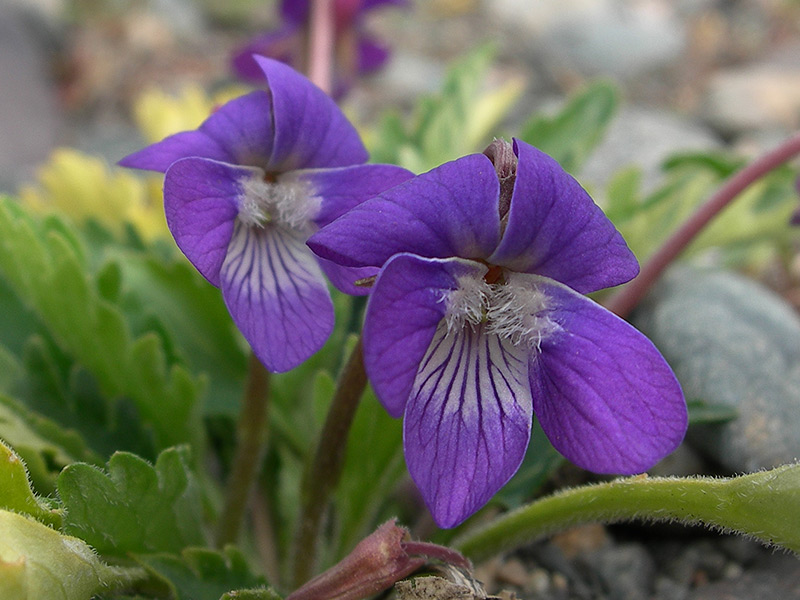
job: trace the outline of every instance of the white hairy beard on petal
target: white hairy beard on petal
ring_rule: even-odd
[[[444,320],[448,333],[454,333],[468,327],[474,329],[480,326],[487,335],[495,335],[515,346],[531,349],[539,349],[543,340],[560,327],[549,318],[550,303],[547,296],[531,281],[535,276],[508,272],[503,282],[488,283],[481,277],[467,275],[458,279],[458,288],[447,293],[443,299],[446,304],[446,312]]]
[[[256,175],[240,182],[241,193],[239,199],[239,222],[251,227],[263,227],[270,224],[281,226],[291,230],[302,231],[308,229],[309,225],[320,209],[321,198],[315,195],[312,186],[306,182],[296,180],[269,182],[263,176]]]

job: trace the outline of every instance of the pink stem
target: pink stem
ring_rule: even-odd
[[[761,157],[735,174],[676,231],[664,243],[643,266],[638,276],[603,304],[610,310],[625,319],[649,290],[669,264],[678,256],[712,219],[745,189],[765,175],[800,153],[800,132],[791,137],[777,148]]]
[[[332,57],[334,49],[335,27],[332,0],[312,0],[310,18],[309,51],[308,73],[309,79],[329,95],[332,89]]]

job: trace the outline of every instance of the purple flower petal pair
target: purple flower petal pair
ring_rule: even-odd
[[[408,5],[408,0],[333,0],[335,45],[337,61],[334,85],[334,97],[340,97],[348,91],[357,76],[371,73],[382,67],[388,59],[389,51],[386,46],[363,31],[362,22],[365,14],[373,9],[388,5],[403,7]],[[283,24],[277,29],[257,36],[235,51],[232,60],[233,71],[242,79],[256,83],[261,83],[261,72],[253,55],[261,55],[276,59],[299,68],[304,68],[302,61],[307,52],[306,41],[310,18],[311,0],[282,0],[280,7]]]
[[[404,447],[409,470],[439,526],[452,528],[479,509],[518,469],[528,445],[534,414],[555,447],[575,464],[600,473],[634,474],[649,468],[681,443],[687,424],[686,405],[677,380],[659,352],[639,331],[581,294],[626,282],[638,273],[638,264],[616,229],[576,181],[551,158],[521,141],[512,146],[496,141],[486,153],[463,157],[405,182],[361,204],[311,237],[308,244],[318,255],[349,267],[382,267],[369,300],[364,328],[365,367],[378,397],[392,416],[404,416]]]
[[[314,256],[306,245],[307,236],[366,199],[411,177],[406,170],[387,165],[363,165],[368,155],[355,130],[330,98],[299,74],[280,62],[260,57],[256,59],[269,88],[233,100],[218,109],[197,130],[179,133],[120,160],[122,166],[165,172],[164,199],[168,225],[180,249],[210,283],[221,288],[227,306],[235,322],[265,367],[274,372],[286,371],[300,364],[323,345],[333,328],[333,308],[324,273],[350,293],[365,293],[348,282],[378,272],[375,268],[345,268]]]

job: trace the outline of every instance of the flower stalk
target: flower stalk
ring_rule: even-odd
[[[678,522],[685,524],[702,524],[715,529],[749,535],[769,545],[779,545],[795,551],[800,550],[800,529],[794,516],[800,505],[800,465],[793,464],[734,478],[695,477],[691,478],[662,477],[652,478],[643,475],[565,490],[506,514],[483,527],[466,533],[454,542],[454,547],[471,560],[476,561],[535,541],[545,536],[570,527],[591,522],[614,523],[636,520]]]
[[[638,276],[626,285],[605,303],[606,308],[623,318],[627,317],[643,298],[664,271],[706,226],[709,222],[748,187],[770,172],[788,161],[800,153],[800,132],[776,148],[745,167],[728,179],[720,189],[713,195],[677,230],[664,243],[643,266]]]
[[[253,486],[258,476],[267,445],[269,390],[270,374],[252,353],[249,360],[248,379],[237,429],[238,436],[237,447],[230,476],[226,486],[224,503],[217,526],[215,545],[220,548],[237,540],[242,525]]]
[[[367,379],[363,364],[361,339],[359,338],[340,376],[319,440],[313,460],[306,471],[301,486],[301,507],[294,549],[294,587],[298,587],[309,579],[313,572],[323,513],[340,478],[345,455],[347,440],[359,401],[367,384]]]
[[[332,0],[312,0],[311,7],[309,34],[309,52],[308,75],[310,80],[329,95],[332,93],[332,65],[335,37],[334,9]]]

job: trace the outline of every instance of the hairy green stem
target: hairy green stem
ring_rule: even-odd
[[[295,542],[293,583],[295,588],[306,582],[313,574],[323,514],[328,505],[330,497],[340,478],[344,460],[347,440],[358,404],[367,384],[367,379],[363,364],[361,339],[359,338],[340,376],[319,440],[313,460],[305,472],[301,486],[301,506]]]
[[[245,515],[252,489],[258,476],[267,445],[269,390],[270,374],[252,353],[249,360],[248,379],[237,429],[237,448],[228,482],[225,491],[225,501],[217,524],[216,545],[221,548],[228,544],[235,542],[238,537]]]
[[[678,229],[665,242],[649,259],[643,266],[639,275],[603,304],[610,310],[625,319],[649,290],[669,264],[680,254],[708,223],[745,189],[765,175],[800,153],[800,133],[787,140],[777,148],[761,157],[735,174]]]
[[[639,476],[565,490],[503,515],[487,525],[463,535],[452,544],[467,557],[476,561],[530,543],[550,534],[576,525],[593,522],[613,523],[633,520],[658,521],[675,521],[687,524],[702,524],[723,531],[733,531],[755,537],[767,544],[781,545],[797,552],[800,547],[800,525],[795,518],[800,502],[800,466],[795,464],[733,478],[651,478]]]
[[[308,73],[309,79],[329,95],[332,89],[332,61],[335,39],[335,30],[332,0],[312,0],[311,6],[309,30]]]

